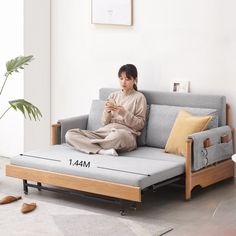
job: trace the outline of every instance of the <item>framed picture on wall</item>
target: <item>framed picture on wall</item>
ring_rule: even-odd
[[[122,25],[131,26],[133,23],[133,16],[132,12],[133,4],[133,0],[91,0],[92,5],[91,14],[91,20],[92,24],[105,24],[118,25]]]
[[[186,93],[190,92],[190,88],[189,83],[190,85],[189,81],[176,81],[172,82],[171,92],[172,91],[173,92],[177,92]]]

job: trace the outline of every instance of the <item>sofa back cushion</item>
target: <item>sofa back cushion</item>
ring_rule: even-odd
[[[105,104],[105,101],[101,100],[93,100],[92,103],[90,110],[89,117],[88,116],[87,130],[96,130],[102,126],[101,120]],[[142,146],[146,145],[146,138],[147,130],[146,132],[147,126],[147,122],[146,124],[142,131],[140,136],[138,136],[137,140],[137,144],[138,146]],[[147,118],[148,120],[149,109],[149,105],[147,108]]]
[[[151,105],[148,123],[147,126],[147,134],[146,145],[160,148],[164,148],[165,146],[177,116],[180,111],[183,110],[190,113],[194,115],[199,115],[201,116],[206,115],[210,115],[214,117],[209,123],[207,129],[215,128],[218,127],[218,114],[216,109],[197,108],[187,107],[172,106],[160,105],[153,105],[155,104]]]
[[[149,105],[154,104],[158,105],[179,106],[184,107],[205,108],[216,109],[218,112],[218,126],[222,126],[226,125],[226,97],[222,95],[210,95],[204,94],[184,93],[180,93],[166,92],[156,91],[138,90],[143,93],[146,98],[147,102]],[[101,88],[99,91],[99,99],[104,100],[106,100],[110,93],[119,90],[119,88]]]
[[[149,119],[150,107],[151,106],[147,105],[146,120],[145,126],[144,127],[141,131],[141,135],[137,137],[137,146],[145,146],[146,144],[147,129],[148,119]]]

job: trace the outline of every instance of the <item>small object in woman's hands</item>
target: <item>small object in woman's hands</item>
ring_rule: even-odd
[[[109,99],[106,104],[106,106],[114,108],[117,108],[117,105],[114,99]]]

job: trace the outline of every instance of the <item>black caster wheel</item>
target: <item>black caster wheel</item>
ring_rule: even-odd
[[[121,217],[122,216],[123,216],[127,215],[127,211],[125,210],[120,210]]]

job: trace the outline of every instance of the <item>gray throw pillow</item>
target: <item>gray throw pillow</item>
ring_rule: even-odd
[[[87,130],[92,130],[92,131],[96,130],[102,126],[101,120],[105,104],[106,101],[100,100],[93,100],[92,103],[89,115],[87,126]]]

